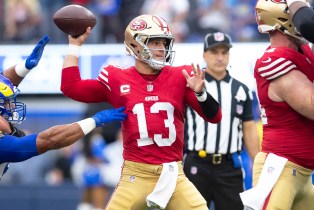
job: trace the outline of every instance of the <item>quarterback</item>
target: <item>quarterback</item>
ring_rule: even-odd
[[[254,161],[253,172],[253,181],[255,187],[242,195],[245,201],[249,192],[258,194],[249,196],[251,198],[262,198],[261,194],[265,196],[262,201],[255,201],[250,204],[261,203],[260,209],[270,210],[275,209],[288,210],[313,209],[314,203],[314,189],[312,183],[312,172],[314,168],[314,143],[313,139],[314,133],[314,109],[313,102],[314,88],[313,84],[314,78],[314,58],[313,54],[305,40],[295,28],[287,11],[288,7],[285,1],[275,1],[259,0],[256,5],[256,19],[258,24],[258,28],[261,33],[268,33],[270,38],[270,45],[262,57],[257,60],[254,71],[254,75],[257,85],[257,90],[262,110],[261,114],[263,126],[262,152],[258,153]]]
[[[65,58],[62,73],[61,89],[64,95],[81,102],[108,102],[115,107],[125,106],[128,117],[122,124],[123,142],[124,151],[123,152],[124,162],[121,179],[106,208],[108,210],[125,210],[130,209],[143,210],[150,206],[157,206],[171,210],[183,209],[196,210],[207,210],[206,202],[193,185],[185,176],[182,169],[184,126],[184,112],[188,103],[195,111],[207,121],[217,124],[221,119],[221,112],[219,104],[204,88],[204,74],[198,66],[191,65],[174,67],[172,65],[175,53],[172,49],[174,37],[171,33],[168,25],[163,18],[153,15],[140,15],[131,21],[125,31],[125,45],[127,53],[135,58],[135,65],[128,68],[122,68],[110,65],[102,69],[97,79],[81,80],[78,65],[80,46],[85,42],[92,29],[87,28],[86,33],[76,38],[69,36],[69,49],[68,54]]]

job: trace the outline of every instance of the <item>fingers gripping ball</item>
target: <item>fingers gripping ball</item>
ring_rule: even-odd
[[[56,12],[53,16],[53,20],[56,25],[59,29],[65,33],[74,37],[78,37],[78,36],[83,34],[86,30],[89,27],[93,28],[96,24],[96,19],[94,14],[86,8],[82,6],[78,5],[70,5],[63,7],[57,11]]]
[[[121,121],[125,120],[125,119],[127,115],[123,112],[125,109],[125,107],[119,107],[121,108],[114,109],[110,109],[101,111],[97,113],[93,116],[93,120],[94,119],[96,123],[96,127],[99,127],[111,122],[116,121]]]

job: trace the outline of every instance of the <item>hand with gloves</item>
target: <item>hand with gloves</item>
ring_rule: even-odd
[[[17,74],[21,77],[25,77],[33,68],[37,66],[42,56],[44,48],[49,41],[50,39],[48,35],[46,35],[41,38],[41,39],[36,45],[35,47],[29,56],[24,61],[19,63],[15,66],[15,70]]]
[[[124,121],[127,116],[123,111],[125,110],[125,107],[121,107],[116,109],[112,109],[104,110],[100,111],[97,113],[92,117],[95,121],[96,125],[96,127],[98,127],[102,126],[111,122],[118,121]]]
[[[25,67],[29,70],[30,70],[37,66],[42,56],[43,52],[44,49],[46,44],[48,43],[50,39],[48,35],[46,35],[42,37],[42,38],[37,44],[30,55],[27,58],[25,62]]]

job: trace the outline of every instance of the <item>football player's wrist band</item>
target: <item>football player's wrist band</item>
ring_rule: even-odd
[[[297,2],[302,2],[306,3],[306,1],[304,0],[286,0],[288,6],[290,6],[292,3]]]
[[[75,122],[79,124],[84,134],[86,135],[91,132],[95,127],[96,129],[96,123],[94,119],[92,118],[88,118],[77,122]]]
[[[31,71],[29,70],[25,67],[26,58],[24,61],[18,63],[15,67],[15,72],[16,72],[18,76],[23,77],[24,77]]]
[[[67,51],[67,55],[71,55],[76,57],[78,58],[80,54],[80,52],[81,46],[70,44],[69,43]]]
[[[204,102],[206,100],[207,96],[207,95],[206,91],[204,91],[200,93],[196,93],[195,91],[195,94],[199,102]]]

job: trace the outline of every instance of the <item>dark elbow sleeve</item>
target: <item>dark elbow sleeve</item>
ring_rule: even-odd
[[[204,115],[208,118],[214,118],[217,114],[220,109],[220,105],[219,104],[210,94],[206,92],[207,96],[206,100],[203,102],[199,102],[200,105],[202,109]]]
[[[302,34],[303,37],[312,43],[314,43],[314,11],[312,8],[308,7],[302,7],[294,14],[293,18],[293,22],[298,31]]]

